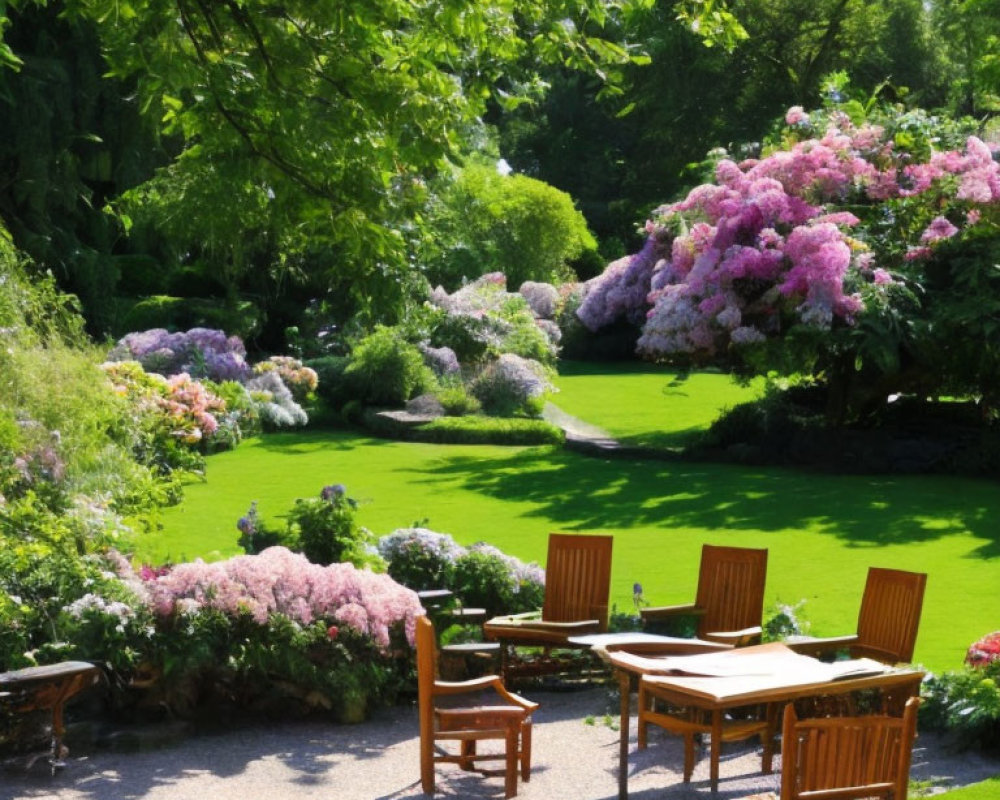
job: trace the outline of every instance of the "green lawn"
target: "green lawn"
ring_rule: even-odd
[[[880,565],[930,572],[916,659],[936,671],[958,666],[967,644],[1000,622],[1000,593],[995,591],[999,545],[1000,492],[993,483],[948,478],[828,476],[720,465],[602,460],[551,448],[464,447],[390,442],[344,433],[279,435],[244,442],[238,450],[210,458],[207,482],[189,485],[185,503],[162,514],[163,529],[144,540],[143,555],[150,560],[215,557],[236,553],[236,520],[255,499],[266,518],[287,511],[295,497],[314,495],[325,483],[342,482],[361,503],[360,521],[380,534],[420,521],[467,544],[483,539],[524,559],[543,560],[549,531],[614,532],[612,600],[622,608],[630,608],[632,582],[642,581],[648,599],[658,604],[692,600],[702,542],[770,548],[767,603],[806,600],[805,612],[818,635],[852,631],[868,565]]]
[[[633,445],[677,447],[691,434],[706,429],[723,410],[761,395],[764,381],[755,380],[747,386],[740,386],[729,375],[716,372],[701,372],[684,375],[642,363],[605,363],[561,362],[557,384],[560,390],[551,400],[564,411],[602,428],[619,440]]]
[[[949,800],[996,800],[1000,795],[1000,776],[989,780],[944,793]]]

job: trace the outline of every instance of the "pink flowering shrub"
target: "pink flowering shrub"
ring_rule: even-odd
[[[989,664],[1000,663],[1000,632],[993,632],[984,636],[972,644],[968,649],[964,660],[965,664],[971,667],[983,667]]]
[[[808,114],[795,107],[786,114],[787,128],[782,146],[762,158],[738,164],[724,158],[717,163],[714,183],[697,186],[683,200],[660,207],[647,225],[648,241],[641,252],[611,264],[604,274],[592,280],[577,315],[593,331],[622,318],[643,321],[639,351],[652,358],[682,356],[707,358],[783,336],[795,325],[824,330],[853,325],[868,309],[883,306],[894,283],[905,280],[903,254],[909,246],[911,260],[928,254],[930,248],[979,220],[978,204],[995,204],[1000,197],[1000,171],[987,145],[970,135],[961,150],[929,151],[921,162],[898,146],[898,140],[885,126],[853,122],[842,112]],[[886,212],[906,222],[891,229],[892,244],[879,239]]]
[[[178,468],[197,468],[201,461],[190,458],[219,428],[218,415],[225,411],[225,402],[199,382],[183,372],[166,378],[156,373],[147,373],[137,361],[105,362],[101,367],[111,382],[114,392],[130,403],[136,420],[137,439],[134,448],[140,460],[165,472]]]
[[[416,618],[422,611],[416,594],[400,585],[387,575],[358,569],[350,564],[317,565],[283,547],[271,547],[254,556],[238,556],[225,561],[209,563],[198,561],[177,565],[166,574],[153,577],[147,584],[151,604],[159,618],[197,614],[203,610],[218,611],[233,619],[246,616],[263,626],[273,614],[279,614],[305,626],[319,620],[338,623],[373,641],[382,651],[389,651],[392,629],[399,627],[412,645]]]
[[[413,642],[416,616],[424,612],[415,593],[386,576],[345,564],[317,565],[283,547],[271,547],[256,555],[241,556],[214,563],[198,561],[163,568],[135,570],[124,558],[112,552],[111,563],[134,599],[132,608],[86,596],[66,610],[77,620],[99,614],[113,627],[115,615],[127,624],[134,619],[147,619],[147,635],[140,654],[146,672],[154,677],[160,703],[182,717],[197,713],[199,704],[235,703],[243,708],[282,714],[320,709],[347,716],[359,698],[369,706],[390,701],[410,675],[409,647]]]

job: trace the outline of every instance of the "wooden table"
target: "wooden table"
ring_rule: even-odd
[[[810,657],[799,655],[781,643],[771,643],[712,654],[688,656],[646,657],[624,652],[609,651],[606,656],[617,672],[623,696],[620,729],[619,772],[619,799],[627,799],[627,765],[629,730],[628,695],[632,680],[636,678],[656,697],[679,707],[700,709],[711,715],[710,780],[713,793],[718,787],[719,759],[723,715],[729,709],[758,704],[775,706],[801,698],[842,695],[868,689],[916,694],[924,674],[916,670],[876,666],[885,671],[854,675],[846,674],[853,662],[826,664]],[[767,735],[773,739],[773,725]]]
[[[62,764],[64,727],[63,712],[66,702],[76,694],[96,684],[100,679],[101,673],[98,667],[89,662],[67,661],[43,666],[31,667],[0,673],[0,705],[15,713],[22,713],[34,711],[50,711],[52,715],[52,727],[51,748],[41,755],[47,756],[53,769]]]

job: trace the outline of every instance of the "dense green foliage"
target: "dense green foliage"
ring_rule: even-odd
[[[504,175],[492,164],[472,163],[445,181],[431,205],[428,223],[435,234],[422,258],[428,280],[451,291],[487,272],[502,271],[511,287],[516,287],[527,281],[561,283],[576,276],[569,266],[577,259],[596,256],[596,244],[583,218],[568,195],[538,180],[522,175]]]
[[[434,383],[433,373],[424,363],[420,352],[415,345],[400,337],[399,332],[387,327],[380,327],[357,343],[352,352],[350,363],[343,372],[343,377],[350,388],[352,399],[368,405],[401,406],[412,397],[429,389]]]

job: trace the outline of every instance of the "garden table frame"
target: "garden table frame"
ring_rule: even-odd
[[[655,676],[655,696],[682,707],[695,708],[711,713],[712,724],[710,751],[710,786],[714,793],[718,788],[722,719],[726,710],[755,704],[768,705],[769,728],[766,735],[773,741],[776,727],[777,710],[780,705],[803,698],[845,695],[866,689],[904,691],[911,695],[917,695],[924,673],[918,670],[886,667],[883,673],[832,679],[816,679],[812,676],[777,673],[768,675],[744,675],[720,677],[676,675],[677,662],[685,656],[671,656],[663,660],[665,666],[658,671],[653,659],[598,648],[598,652],[616,669],[621,695],[619,763],[619,800],[627,800],[629,723],[631,686],[646,678]],[[803,657],[781,643],[770,644],[734,649],[718,655],[726,659],[742,659],[766,651],[779,660],[786,654],[797,660]]]

